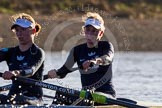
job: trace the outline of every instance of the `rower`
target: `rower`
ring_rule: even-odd
[[[3,79],[5,80],[9,80],[16,76],[21,76],[26,77],[40,81],[42,81],[44,64],[45,55],[43,50],[37,46],[34,42],[34,38],[37,36],[41,29],[41,26],[37,23],[35,21],[31,16],[25,13],[21,13],[19,14],[14,15],[10,18],[13,20],[13,24],[11,28],[12,31],[16,34],[19,44],[16,46],[8,48],[4,48],[0,49],[0,62],[2,61],[6,61],[9,69],[8,71],[6,70],[2,75]],[[0,97],[0,104],[24,104],[37,105],[42,104],[42,100],[43,92],[41,87],[39,87],[15,80],[14,81],[13,79],[11,88],[7,96],[1,94]]]
[[[50,70],[47,75],[51,78],[63,78],[72,71],[70,70],[76,62],[79,67],[79,71],[81,76],[82,89],[84,90],[88,90],[87,89],[91,90],[95,87],[95,92],[100,92],[105,94],[112,98],[115,98],[116,94],[114,88],[112,80],[112,65],[114,54],[114,49],[112,43],[109,41],[100,41],[103,36],[105,30],[104,21],[102,17],[97,13],[88,12],[83,18],[84,24],[82,28],[82,35],[85,37],[86,41],[85,43],[78,45],[72,48],[67,59],[65,63],[61,68],[57,70],[56,69]],[[95,63],[94,64],[91,68],[91,63]]]

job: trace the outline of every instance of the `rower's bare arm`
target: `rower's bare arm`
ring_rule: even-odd
[[[74,55],[74,48],[72,48],[64,64],[61,68],[57,70],[56,75],[57,73],[57,78],[62,78],[66,77],[67,74],[74,71],[72,68],[76,61]]]

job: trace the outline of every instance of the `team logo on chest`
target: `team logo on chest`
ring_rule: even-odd
[[[28,66],[28,63],[24,62],[26,63],[23,63],[23,66]]]
[[[95,52],[92,52],[88,53],[88,56],[93,56],[97,53]]]
[[[80,63],[81,62],[85,61],[85,59],[80,59]]]
[[[24,56],[17,56],[17,60],[20,61],[21,61],[26,57]]]

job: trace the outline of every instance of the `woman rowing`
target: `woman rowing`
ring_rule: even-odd
[[[60,77],[58,78],[63,78],[72,71],[70,70],[76,62],[78,66],[80,68],[79,70],[81,74],[81,77],[82,89],[88,90],[86,89],[92,90],[92,89],[96,92],[100,92],[105,94],[113,98],[116,96],[114,88],[112,82],[112,63],[114,55],[114,50],[113,46],[110,42],[106,41],[100,41],[103,36],[105,28],[103,19],[98,13],[94,13],[88,12],[83,18],[84,22],[85,22],[82,28],[86,39],[86,43],[76,46],[71,50],[69,55],[65,63],[61,68],[57,70],[56,69],[50,70],[47,75],[51,78],[55,78]]]
[[[20,14],[13,15],[11,18],[13,22],[13,25],[11,26],[11,30],[15,33],[19,42],[18,46],[8,48],[4,48],[0,49],[0,62],[2,61],[6,61],[8,66],[9,70],[4,72],[2,76],[5,80],[11,80],[13,77],[18,76],[28,77],[37,80],[42,81],[43,72],[45,55],[44,51],[40,48],[34,43],[34,38],[37,36],[41,29],[41,26],[37,23],[35,21],[30,15],[24,13],[20,13]],[[43,93],[42,88],[38,87],[25,83],[20,82],[16,80],[12,80],[12,86],[7,96],[1,94],[0,97],[0,104],[26,104],[35,105],[42,104],[42,97]]]

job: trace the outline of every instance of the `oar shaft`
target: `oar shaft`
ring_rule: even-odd
[[[70,73],[71,72],[78,70],[81,66],[77,67],[75,67],[70,69]],[[49,78],[48,75],[44,75],[43,78],[43,80],[45,80]],[[0,77],[2,77],[3,72],[2,74],[0,71]]]
[[[42,96],[44,97],[54,99],[55,97],[54,96],[44,95]]]
[[[76,90],[63,87],[55,85],[50,84],[43,82],[37,81],[33,79],[31,79],[24,77],[16,77],[16,80],[26,83],[40,87],[48,89],[57,91],[58,92],[68,94],[74,96],[79,96],[80,92]]]
[[[10,89],[12,84],[11,84],[4,86],[0,87],[0,92],[9,90]],[[75,67],[69,70],[72,72],[75,71],[79,69],[79,67]],[[44,75],[43,78],[43,80],[47,80],[49,78],[48,75]],[[3,72],[2,74],[0,71],[0,77],[2,77]]]
[[[8,84],[10,85],[1,86],[0,88],[0,92],[10,90],[10,89],[12,85],[13,84]],[[44,75],[43,78],[43,80],[47,80],[48,79],[48,75]],[[0,73],[0,77],[2,77],[2,73]]]
[[[0,92],[9,90],[11,88],[12,84],[8,84],[10,85],[1,86],[0,88]]]
[[[79,98],[85,98],[87,96],[87,92],[83,90],[80,91],[76,90],[63,87],[55,85],[50,84],[43,82],[38,81],[33,79],[31,79],[24,77],[16,77],[12,79],[16,80],[26,83],[40,87],[52,90],[54,90],[63,94],[67,94],[73,96],[75,96]],[[123,101],[114,99],[108,98],[107,97],[96,93],[92,93],[92,97],[93,101],[104,104],[111,103],[116,105],[120,105],[125,107],[138,108],[145,108],[147,107],[137,105]],[[0,75],[2,74],[1,72]]]
[[[148,108],[146,107],[134,104],[124,101],[120,100],[116,100],[109,98],[107,98],[107,103],[111,103],[115,104],[126,107],[133,108]]]
[[[75,95],[79,96],[79,92],[75,90],[67,88],[62,87],[55,85],[50,84],[43,82],[28,78],[24,77],[16,77],[12,79],[16,80],[26,83],[40,87],[53,90],[58,91],[58,92],[63,93],[70,94],[74,96]],[[2,77],[2,74],[4,73],[0,73],[0,77]]]
[[[11,84],[4,86],[0,87],[0,93],[2,91],[6,91],[10,89],[12,84]],[[75,71],[79,69],[79,67],[75,67],[71,69],[70,68],[71,72]],[[47,80],[49,78],[48,75],[44,75],[43,78],[43,80]],[[2,77],[3,72],[2,74],[0,71],[0,77]]]

